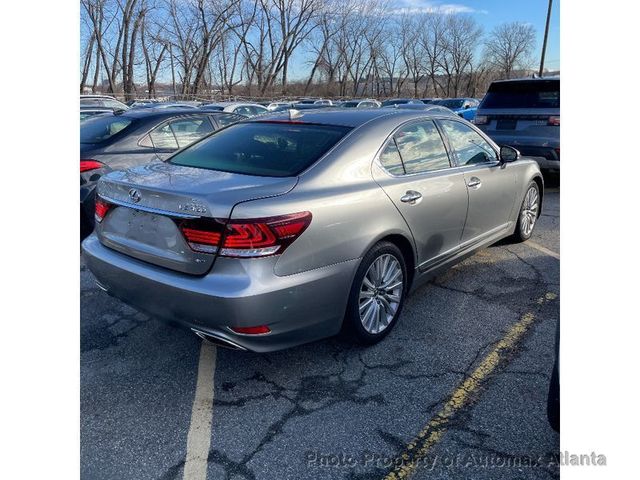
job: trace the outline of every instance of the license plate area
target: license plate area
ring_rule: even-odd
[[[498,119],[496,123],[496,129],[499,130],[513,130],[516,128],[517,124],[517,120],[515,119]]]

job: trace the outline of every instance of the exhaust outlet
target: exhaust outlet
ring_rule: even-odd
[[[219,336],[213,334],[200,331],[192,328],[191,330],[199,337],[203,340],[214,345],[235,350],[246,351],[248,350],[246,348],[239,345],[232,341]]]

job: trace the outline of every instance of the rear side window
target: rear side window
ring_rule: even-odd
[[[385,169],[390,173],[394,175],[401,175],[405,174],[405,170],[403,166],[401,157],[397,146],[393,138],[388,143],[380,155],[380,162]]]
[[[172,164],[251,175],[279,177],[296,176],[317,160],[340,140],[351,128],[339,126],[304,124],[289,124],[277,122],[253,122],[236,124],[218,132],[175,155],[168,161]]]
[[[559,80],[520,80],[508,82],[498,82],[492,83],[488,91],[481,104],[480,108],[503,108],[507,109],[522,108],[537,108],[556,109],[560,108],[560,84]]]
[[[177,141],[169,124],[167,123],[156,128],[149,133],[153,146],[158,149],[177,149],[178,145]]]
[[[197,117],[185,117],[176,119],[162,125],[151,131],[149,135],[154,147],[158,149],[176,149],[184,147],[192,143],[213,131],[213,127],[209,119],[205,116],[199,116]]]
[[[474,130],[460,122],[447,120],[439,120],[444,132],[448,138],[452,148],[455,150],[459,165],[471,165],[494,162],[498,160],[496,153],[490,145]]]
[[[179,147],[181,148],[190,144],[208,134],[213,132],[213,127],[210,121],[207,117],[194,117],[192,118],[186,118],[175,120],[169,123],[174,133]]]
[[[407,174],[417,173],[438,170],[450,167],[450,162],[441,137],[437,129],[432,121],[425,121],[406,126],[399,130],[395,135],[395,139]]]
[[[108,115],[110,116],[98,116],[88,119],[81,123],[80,134],[80,143],[95,144],[105,141],[120,132],[124,130],[132,123],[131,119],[119,116]]]

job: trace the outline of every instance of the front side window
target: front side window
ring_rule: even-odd
[[[251,122],[234,124],[185,149],[172,157],[169,162],[173,164],[250,175],[281,177],[294,176],[299,174],[321,157],[342,138],[346,135],[350,128],[341,126],[308,124],[291,124],[279,122]]]
[[[489,143],[484,140],[475,130],[460,122],[448,120],[439,120],[447,137],[456,154],[459,165],[471,165],[494,162],[498,160],[497,155]]]
[[[408,125],[399,130],[395,135],[395,139],[407,174],[418,173],[444,169],[450,167],[449,159],[441,137],[435,125],[432,121],[426,121]]]

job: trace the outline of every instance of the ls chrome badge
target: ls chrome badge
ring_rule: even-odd
[[[198,203],[195,199],[191,199],[191,201],[187,203],[178,205],[178,209],[182,211],[193,213],[206,213],[207,209],[205,205]]]

